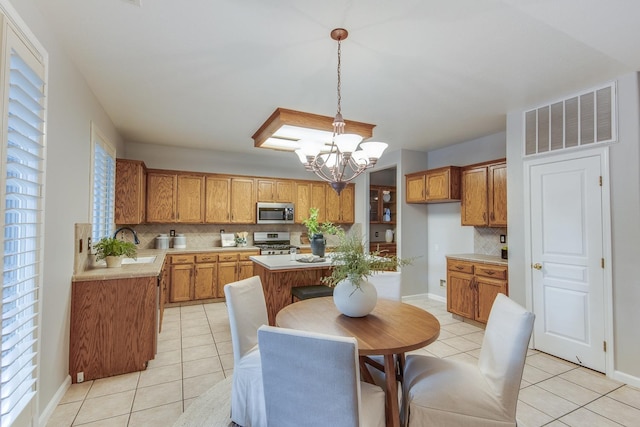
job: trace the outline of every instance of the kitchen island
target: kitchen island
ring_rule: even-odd
[[[307,263],[299,261],[305,255],[298,255],[298,260],[294,260],[288,255],[269,255],[251,256],[250,260],[254,261],[254,274],[260,276],[265,296],[269,324],[274,326],[276,314],[284,307],[292,303],[291,289],[298,286],[319,285],[322,278],[331,275],[331,259],[327,258],[322,262]]]

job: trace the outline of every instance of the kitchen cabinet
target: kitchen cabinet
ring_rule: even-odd
[[[73,383],[77,383],[78,373],[82,372],[85,381],[117,375],[146,369],[148,361],[155,357],[157,338],[158,289],[158,276],[148,277],[72,282],[70,333],[69,370]]]
[[[208,252],[170,255],[170,261],[169,302],[173,303],[218,298],[224,298],[224,285],[239,280],[253,276],[253,262],[249,260],[250,256],[260,254],[256,251],[230,252]]]
[[[390,224],[396,224],[397,217],[396,202],[396,187],[386,186],[375,186],[371,185],[369,192],[369,217],[370,224],[379,224],[383,223]],[[384,214],[387,209],[390,211],[390,220],[385,222]]]
[[[227,177],[210,176],[206,176],[205,181],[205,223],[230,223],[231,187],[231,178]]]
[[[294,201],[294,181],[289,180],[269,179],[260,178],[256,180],[257,184],[257,202],[264,202],[293,203]]]
[[[354,223],[355,219],[354,205],[355,203],[355,184],[348,184],[341,192],[339,196],[333,189],[326,191],[325,199],[326,215],[326,220],[333,223],[350,224]]]
[[[158,334],[162,331],[163,316],[164,312],[164,308],[168,298],[169,274],[170,274],[169,257],[165,257],[162,268],[160,274],[158,278],[159,282],[159,311]]]
[[[116,224],[140,224],[145,222],[146,216],[146,168],[144,163],[140,161],[124,159],[116,159],[115,201],[114,212],[114,219]]]
[[[428,203],[451,202],[460,200],[460,174],[461,168],[454,166],[445,167],[408,174],[405,176],[406,182],[406,203]]]
[[[146,221],[149,223],[171,223],[176,221],[176,202],[177,180],[177,173],[154,171],[149,170],[147,176]]]
[[[326,189],[329,188],[327,184],[323,182],[305,181],[300,181],[296,183],[296,195],[294,216],[295,218],[295,223],[302,224],[303,220],[309,217],[309,212],[310,208],[317,208],[319,212],[318,217],[318,222],[323,222],[327,221],[326,216]]]
[[[181,223],[202,223],[204,220],[204,205],[205,183],[204,175],[197,175],[177,174],[177,180],[176,203],[176,222]]]
[[[252,178],[231,178],[231,196],[230,201],[231,219],[231,223],[240,224],[256,224],[256,203],[255,180]]]
[[[466,261],[447,257],[447,311],[479,322],[486,323],[493,303],[498,293],[508,294],[508,267],[504,265]]]
[[[461,225],[474,226],[506,227],[507,223],[506,176],[506,162],[474,165],[465,168],[462,173]]]

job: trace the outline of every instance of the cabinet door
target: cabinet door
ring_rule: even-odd
[[[205,180],[205,223],[230,223],[231,178],[227,178],[207,176]]]
[[[419,175],[409,176],[406,177],[406,203],[420,203],[425,201],[425,185],[426,179],[424,174]]]
[[[507,281],[501,280],[494,280],[479,276],[476,276],[475,285],[477,294],[475,312],[475,320],[485,323],[487,322],[491,308],[496,297],[499,293],[508,294],[507,285]]]
[[[282,181],[278,180],[275,184],[275,201],[283,203],[294,203],[294,181]]]
[[[114,212],[115,224],[139,224],[145,222],[146,196],[146,169],[143,162],[123,159],[116,159],[115,201]]]
[[[239,261],[238,266],[238,280],[242,280],[253,276],[253,265],[254,265],[253,261]]]
[[[154,223],[168,223],[175,222],[176,200],[177,174],[168,173],[148,172],[147,177],[147,222]]]
[[[309,183],[296,183],[296,193],[294,213],[295,219],[295,223],[302,224],[302,221],[309,216],[309,210],[311,206],[311,187]]]
[[[257,179],[257,202],[275,202],[276,198],[275,191],[276,184],[274,180]]]
[[[257,202],[269,202],[290,203],[294,202],[294,181],[262,179],[257,179]]]
[[[507,227],[507,173],[506,164],[497,164],[489,166],[488,171],[488,194],[489,216],[489,226],[503,227]]]
[[[452,198],[449,191],[451,180],[450,169],[439,169],[434,171],[430,171],[425,175],[426,201],[437,200],[448,200]]]
[[[172,265],[171,270],[170,293],[169,298],[170,302],[177,302],[190,301],[192,298],[191,291],[192,287],[193,269],[193,264],[179,264],[177,265]]]
[[[255,185],[253,179],[237,178],[231,178],[231,223],[252,224],[256,223],[256,204]]]
[[[355,222],[355,196],[354,185],[350,184],[341,191],[340,197],[340,223],[346,224],[350,224]]]
[[[462,189],[461,212],[461,221],[462,225],[480,226],[484,226],[488,224],[487,206],[487,167],[480,167],[462,171]]]
[[[337,223],[341,222],[342,217],[341,214],[341,202],[342,194],[339,196],[332,188],[330,191],[326,192],[325,205],[326,221]],[[343,192],[347,189],[345,188]]]
[[[237,266],[238,262],[236,260],[232,262],[218,262],[218,297],[224,297],[224,286],[229,283],[237,281]]]
[[[449,271],[447,275],[447,310],[451,312],[467,318],[473,319],[475,311],[474,291],[473,287],[474,277],[472,274],[467,274]]]
[[[382,218],[381,203],[381,191],[378,187],[370,186],[369,195],[369,220],[370,224],[377,223],[381,222]]]
[[[205,185],[204,176],[200,175],[177,175],[177,201],[176,205],[177,217],[177,222],[182,223],[202,223],[204,218],[204,189]]]
[[[217,288],[216,284],[217,278],[217,263],[199,263],[195,265],[194,294],[194,300],[213,298],[217,297]]]
[[[326,190],[329,186],[323,182],[321,183],[311,183],[311,203],[310,207],[317,208],[319,212],[318,217],[319,222],[327,222],[326,209]],[[308,216],[308,210],[306,215]]]

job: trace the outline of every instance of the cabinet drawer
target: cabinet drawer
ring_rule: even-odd
[[[462,261],[456,260],[449,260],[447,264],[448,271],[455,271],[464,273],[473,274],[474,272],[474,264],[469,262]]]
[[[196,255],[196,263],[216,262],[218,259],[218,255],[212,254],[198,254],[200,255]]]
[[[224,262],[237,261],[238,259],[238,254],[236,253],[234,254],[221,254],[217,257],[220,257],[218,258],[220,262]]]
[[[501,280],[507,279],[507,267],[505,266],[490,265],[484,264],[475,264],[475,273],[477,276],[490,277],[488,278],[503,279]]]
[[[249,257],[259,255],[259,252],[244,252],[239,254],[239,258],[242,262],[243,261],[249,260]]]
[[[184,264],[193,263],[194,261],[194,255],[174,255],[172,256],[171,257],[171,264]]]

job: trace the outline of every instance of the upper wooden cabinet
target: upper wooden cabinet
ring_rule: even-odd
[[[176,208],[177,213],[176,218],[177,222],[182,223],[202,223],[204,220],[204,206],[205,182],[204,175],[192,175],[181,174],[177,175]]]
[[[230,209],[231,199],[231,177],[206,176],[205,181],[205,223],[229,223],[231,219],[231,213]]]
[[[370,186],[369,201],[369,213],[370,217],[369,220],[371,224],[385,223],[386,224],[395,224],[397,221],[396,201],[397,197],[396,192],[396,187],[388,186],[375,186]],[[388,221],[385,220],[385,209],[389,209],[390,217]]]
[[[257,202],[269,202],[290,203],[294,202],[294,181],[289,180],[269,179],[260,178],[256,180],[257,182]]]
[[[175,222],[176,218],[176,201],[177,179],[177,174],[175,173],[156,171],[148,171],[147,176],[146,220],[150,223],[168,223]]]
[[[145,222],[146,216],[146,169],[145,164],[141,161],[122,159],[116,159],[116,166],[115,197],[115,224],[140,224]]]
[[[460,200],[460,167],[452,166],[440,168],[408,174],[406,176],[406,203],[426,203],[449,202]]]
[[[231,178],[231,203],[230,207],[231,215],[231,223],[252,224],[256,224],[256,209],[255,202],[256,198],[255,185],[255,180],[251,178]]]
[[[296,194],[294,215],[295,217],[295,223],[301,224],[304,219],[308,218],[310,208],[317,208],[319,212],[318,217],[318,222],[323,222],[327,221],[326,208],[326,193],[327,189],[330,189],[326,183],[322,182],[304,181],[296,182]]]
[[[507,221],[506,163],[502,162],[468,166],[462,172],[461,225],[499,227],[506,227]]]
[[[353,223],[355,220],[354,206],[355,190],[355,184],[348,184],[341,192],[340,196],[332,189],[326,188],[325,202],[326,212],[326,220],[335,223]]]

